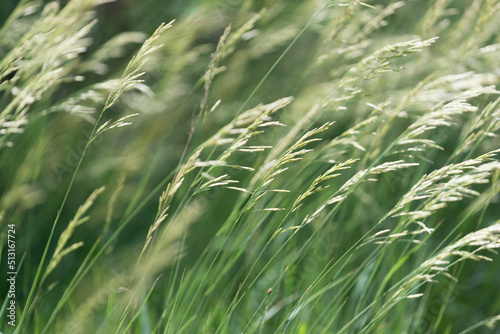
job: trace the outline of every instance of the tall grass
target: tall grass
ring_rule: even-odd
[[[243,1],[226,3],[189,2],[176,17],[153,1],[125,4],[99,0],[73,0],[66,3],[22,0],[0,28],[0,220],[2,232],[2,271],[6,273],[6,230],[14,223],[16,231],[16,327],[7,324],[7,296],[0,311],[3,333],[487,333],[493,331],[499,318],[498,280],[500,237],[499,203],[500,57],[500,3],[495,0],[454,1]],[[152,34],[118,31],[135,22]],[[167,25],[154,21],[160,13],[166,13]],[[122,21],[107,18],[115,11],[121,12]]]

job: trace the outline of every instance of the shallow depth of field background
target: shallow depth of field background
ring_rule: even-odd
[[[386,1],[260,0],[201,1],[123,0],[101,4],[99,0],[78,0],[74,23],[63,30],[40,31],[44,38],[63,36],[48,49],[22,54],[16,70],[1,76],[0,113],[16,98],[14,86],[24,88],[50,64],[64,69],[60,77],[38,83],[48,88],[26,106],[26,123],[0,141],[0,228],[5,232],[7,224],[16,224],[17,263],[23,262],[17,277],[16,301],[20,320],[55,219],[95,123],[112,88],[97,85],[111,79],[119,79],[133,55],[162,22],[176,21],[154,42],[164,46],[152,52],[142,67],[144,82],[126,91],[102,116],[100,123],[138,113],[125,121],[132,124],[108,130],[89,144],[55,229],[44,265],[49,263],[61,233],[94,190],[105,186],[85,215],[90,217],[73,231],[67,245],[84,242],[62,258],[37,288],[32,308],[25,318],[21,333],[126,333],[317,333],[457,333],[500,313],[498,254],[484,250],[478,253],[494,260],[459,260],[429,282],[409,279],[423,262],[466,234],[499,223],[498,167],[488,169],[484,181],[465,182],[456,197],[417,220],[433,231],[411,234],[419,225],[402,228],[405,216],[383,218],[423,176],[447,165],[456,164],[500,149],[498,91],[500,80],[500,2],[493,0]],[[294,97],[265,121],[269,123],[245,145],[260,148],[234,151],[226,163],[255,169],[202,166],[187,174],[168,206],[168,214],[138,263],[150,226],[158,219],[158,199],[192,153],[240,112],[287,97]],[[0,61],[9,57],[41,15],[45,1],[0,1]],[[291,161],[261,190],[258,176],[272,151],[279,157],[304,134],[331,121],[311,138],[322,138],[295,149],[301,160]],[[465,109],[439,118],[434,127],[414,138],[430,140],[395,144],[412,124],[453,101],[449,108]],[[317,210],[358,172],[393,160],[405,164],[370,174],[350,191],[315,215]],[[76,45],[80,47],[71,58],[56,47],[72,32],[81,29],[95,17],[97,21]],[[329,178],[294,210],[296,201],[318,177],[334,165],[358,158]],[[237,182],[211,186],[198,193],[193,188],[210,179],[201,172]],[[204,149],[199,161],[214,161],[227,147],[219,144]],[[382,239],[362,239],[385,229],[409,232],[407,236]],[[17,5],[33,9],[13,22],[8,20]],[[402,288],[410,296],[393,305],[394,285]],[[89,268],[69,296],[65,296],[80,268]],[[428,42],[405,45],[376,54],[383,47],[417,39]],[[220,55],[214,53],[227,26],[231,28]],[[474,167],[498,161],[498,151]],[[494,333],[484,323],[470,333]],[[125,42],[105,43],[126,31]],[[217,55],[219,59],[207,84],[207,72]],[[2,312],[1,331],[12,333]],[[167,224],[175,226],[167,234],[167,241],[160,238]],[[404,208],[409,211],[423,209],[416,201]],[[6,272],[4,241],[0,266]],[[360,65],[365,58],[375,54],[369,65]],[[8,287],[2,277],[1,296]],[[68,3],[61,0],[54,14]],[[67,298],[60,309],[56,306],[63,296]],[[21,77],[16,84],[9,84],[18,73]],[[187,221],[180,227],[174,224],[176,219]],[[249,210],[242,209],[254,200],[256,204]],[[21,68],[37,62],[30,71]],[[320,110],[308,120],[316,105]],[[94,263],[87,264],[103,249]]]

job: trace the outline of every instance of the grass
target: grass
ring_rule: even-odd
[[[500,234],[499,199],[500,153],[499,44],[500,3],[496,0],[452,1],[297,1],[175,2],[163,9],[156,1],[107,3],[103,0],[73,0],[65,2],[24,1],[1,18],[0,39],[0,225],[2,232],[2,273],[8,273],[8,230],[15,229],[16,269],[15,299],[7,293],[11,285],[2,283],[1,331],[7,333],[491,333],[498,329],[500,302],[494,293],[498,285]],[[10,300],[15,300],[15,326],[9,324]]]

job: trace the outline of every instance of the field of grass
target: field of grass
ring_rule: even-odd
[[[500,0],[409,0],[405,1],[251,0],[212,1],[110,0],[0,1],[0,297],[0,332],[21,334],[84,333],[297,333],[499,333],[500,327],[500,138]]]

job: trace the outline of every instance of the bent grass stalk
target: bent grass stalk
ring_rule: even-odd
[[[162,24],[155,32],[145,43],[137,55],[131,60],[124,73],[120,82],[109,96],[96,121],[82,153],[79,159],[71,178],[62,202],[59,208],[53,224],[37,270],[26,302],[17,327],[14,333],[19,333],[25,319],[30,313],[33,301],[39,284],[39,280],[54,233],[62,211],[66,202],[79,169],[82,163],[89,146],[99,133],[98,128],[99,123],[105,111],[111,107],[125,90],[129,89],[139,82],[138,78],[143,74],[138,71],[145,61],[144,57],[156,48],[151,45],[159,36],[160,34],[171,26],[171,23],[167,25]]]

